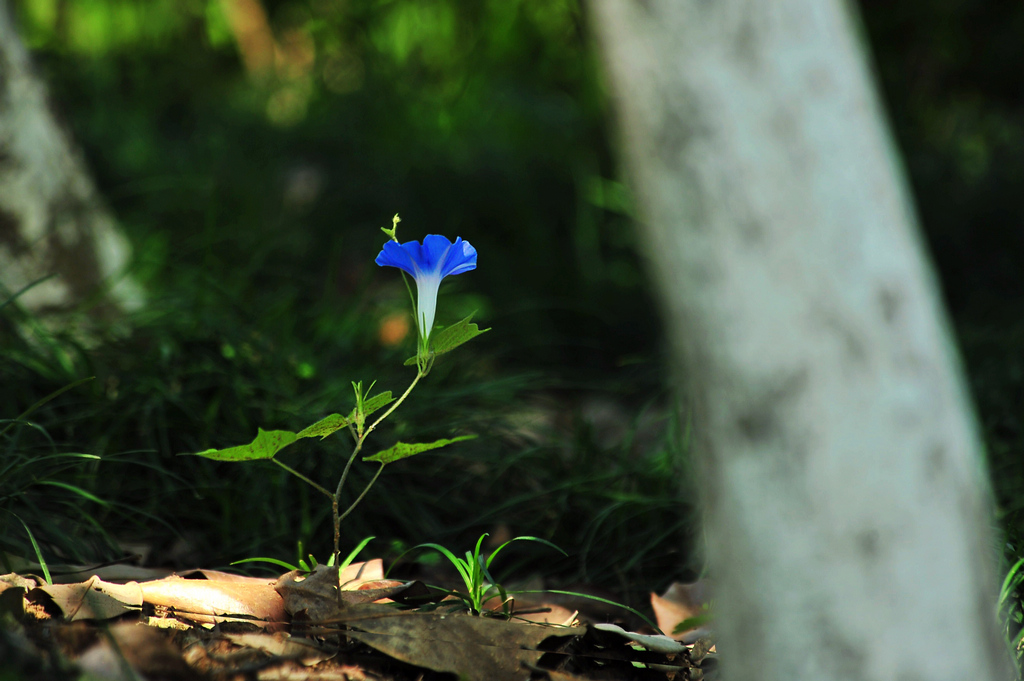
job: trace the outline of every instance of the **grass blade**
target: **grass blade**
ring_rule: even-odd
[[[230,565],[234,565],[251,562],[264,562],[273,564],[286,569],[290,571],[294,571],[300,569],[296,566],[274,558],[264,557],[253,557],[251,558],[243,559],[232,562]]]
[[[46,583],[52,585],[52,579],[49,570],[38,543],[28,526],[19,516],[15,515],[15,516],[23,526],[29,538],[34,551],[41,568]]]
[[[502,543],[488,558],[485,567],[489,568],[492,561],[501,550],[510,544],[516,541],[532,541],[546,545],[556,550],[564,556],[568,557],[568,554],[561,548],[549,541],[538,537],[530,536],[519,536]]]
[[[357,555],[364,549],[367,544],[375,538],[375,536],[370,536],[363,539],[348,555],[338,566],[339,572],[351,564]]]
[[[95,377],[88,377],[69,384],[55,391],[44,397],[32,405],[25,411],[14,419],[14,422],[21,421],[25,419],[37,409],[62,394],[89,381],[94,380]],[[0,436],[4,435],[14,424],[10,423],[0,432]]]
[[[35,483],[39,485],[48,485],[58,487],[72,492],[88,500],[105,507],[109,506],[108,502],[96,496],[85,490],[73,485],[59,481],[49,480],[42,480]]]
[[[509,591],[510,594],[527,593],[547,593],[567,595],[578,597],[586,598],[624,609],[634,614],[651,627],[658,633],[664,635],[664,633],[658,626],[642,613],[631,607],[611,600],[588,594],[568,591],[549,589],[544,590],[533,590]]]

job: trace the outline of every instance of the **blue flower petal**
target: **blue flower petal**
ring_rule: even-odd
[[[424,237],[421,252],[421,256],[417,264],[423,272],[440,272],[442,266],[452,246],[452,242],[447,238],[441,235],[431,234]]]
[[[442,235],[427,235],[421,244],[415,241],[399,244],[393,241],[386,242],[375,261],[378,265],[397,267],[412,275],[417,285],[417,309],[420,318],[417,320],[421,337],[427,339],[432,329],[436,308],[437,293],[442,279],[447,276],[463,273],[477,268],[477,250],[458,236],[454,243]]]
[[[455,242],[449,250],[441,267],[441,277],[459,274],[475,269],[477,266],[477,251],[469,242],[463,241],[461,237],[457,237]]]
[[[401,245],[393,241],[388,241],[384,245],[382,250],[374,262],[380,266],[390,266],[399,268],[414,276],[416,275],[415,262],[413,255],[408,247],[412,246],[419,247],[418,243],[414,241]],[[416,248],[416,253],[418,256],[418,248]]]

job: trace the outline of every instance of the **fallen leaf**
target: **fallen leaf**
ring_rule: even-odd
[[[338,589],[339,576],[335,568],[319,564],[310,574],[294,571],[281,576],[277,581],[275,587],[283,599],[285,609],[292,615],[304,612],[308,619],[314,621],[334,620],[340,616]],[[397,597],[415,584],[383,579],[383,564],[381,558],[348,566],[341,572],[340,579],[342,584],[341,601],[347,605],[366,603]]]
[[[591,626],[597,630],[616,633],[625,638],[639,644],[649,651],[665,654],[679,654],[687,649],[685,645],[665,635],[644,635],[627,631],[616,625],[612,624],[600,623]]]
[[[544,652],[536,648],[542,641],[553,636],[580,636],[583,628],[565,628],[519,623],[464,614],[442,614],[397,611],[386,606],[358,606],[351,609],[340,619],[354,630],[345,634],[398,660],[437,671],[454,673],[466,681],[520,681],[530,677],[529,665],[535,665]]]
[[[26,598],[31,602],[38,603],[43,594],[47,597],[58,607],[65,618],[72,621],[83,620],[104,620],[119,616],[128,612],[140,610],[143,602],[142,593],[137,583],[133,582],[124,585],[105,582],[94,576],[84,582],[73,584],[65,584],[41,585],[27,591]]]
[[[378,558],[369,561],[357,563],[353,563],[345,567],[338,577],[343,589],[353,589],[366,582],[384,579],[383,560]]]
[[[253,633],[243,634],[229,634],[225,637],[235,645],[251,648],[262,651],[276,658],[298,660],[304,664],[311,665],[333,657],[338,651],[317,646],[310,638],[294,637],[282,632],[274,634]]]
[[[545,594],[515,594],[511,603],[513,620],[543,624],[551,624],[569,626],[575,621],[579,611],[574,611],[557,604],[550,602],[545,598]],[[502,604],[500,597],[495,597],[483,602],[484,611],[500,612]]]
[[[0,576],[0,617],[10,614],[18,621],[24,616],[25,611],[24,594],[30,589],[36,587],[36,581],[12,573]]]
[[[708,636],[709,629],[700,621],[710,616],[708,608],[711,598],[711,587],[708,579],[688,584],[674,581],[661,597],[651,592],[651,603],[659,628],[676,639],[691,643],[702,636]],[[673,633],[679,625],[688,620],[694,620],[698,626],[692,627],[678,633]]]
[[[176,616],[198,623],[211,624],[241,619],[262,625],[286,622],[286,615],[283,600],[274,587],[275,581],[271,580],[232,575],[224,579],[187,579],[175,576],[139,584],[145,603],[173,609]]]
[[[91,678],[113,681],[136,681],[140,678],[179,679],[193,679],[197,676],[186,664],[179,651],[166,640],[157,630],[138,624],[117,624],[109,628],[109,633],[76,660],[76,665]],[[117,645],[111,645],[111,640]]]

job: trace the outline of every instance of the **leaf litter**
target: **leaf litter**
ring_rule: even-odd
[[[280,679],[414,681],[459,678],[467,681],[588,680],[602,679],[692,681],[713,677],[717,663],[707,637],[689,645],[652,631],[632,632],[620,627],[578,622],[578,614],[534,594],[512,605],[511,617],[472,616],[461,610],[461,602],[421,583],[384,579],[383,563],[379,559],[348,565],[339,575],[338,570],[319,565],[312,573],[289,572],[276,579],[247,577],[210,570],[199,570],[153,579],[120,583],[95,576],[72,584],[48,584],[40,579],[11,574],[0,576],[0,658],[27,678],[66,678],[69,669],[106,679]],[[669,590],[663,598],[671,602],[681,592]],[[658,614],[663,630],[670,621]]]

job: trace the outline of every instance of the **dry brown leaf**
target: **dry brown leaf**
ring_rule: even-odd
[[[515,594],[511,604],[512,610],[512,617],[517,620],[541,624],[551,624],[569,626],[575,622],[578,611],[569,609],[545,597],[549,594],[537,593]],[[488,611],[500,611],[502,604],[500,597],[494,597],[483,602],[483,610]]]
[[[685,640],[689,642],[707,633],[705,628],[693,629],[677,634],[672,633],[679,624],[688,619],[707,613],[706,607],[711,599],[711,588],[708,579],[689,584],[674,582],[661,597],[651,592],[651,603],[659,628],[667,634],[678,640]]]
[[[226,639],[239,646],[251,648],[262,651],[276,658],[298,660],[304,664],[311,665],[334,657],[337,651],[319,647],[311,639],[291,636],[284,632],[273,634],[252,633],[246,634],[232,634],[226,635]]]
[[[382,677],[375,674],[367,675],[361,667],[350,665],[341,665],[335,668],[328,668],[322,669],[318,667],[314,669],[282,667],[271,668],[260,671],[257,678],[261,681],[366,681],[370,680],[377,681]]]
[[[358,563],[353,563],[345,567],[341,572],[339,578],[343,590],[349,590],[358,588],[361,584],[371,581],[381,580],[385,578],[382,559],[378,558],[369,561]]]
[[[554,636],[577,636],[583,634],[583,628],[566,628],[520,623],[463,614],[444,614],[395,611],[386,606],[354,606],[341,618],[356,631],[348,631],[347,635],[401,661],[438,671],[454,673],[467,681],[519,681],[529,678],[530,672],[526,665],[534,665],[544,653],[536,648],[545,639]]]
[[[287,621],[282,598],[275,589],[273,580],[254,578],[240,578],[236,574],[227,579],[186,579],[176,576],[139,584],[146,604],[173,609],[176,616],[199,623],[212,624],[241,618],[256,624],[279,623]]]
[[[232,573],[209,569],[198,568],[177,573],[177,576],[187,579],[201,579],[224,582],[257,583],[262,583],[273,582],[273,579],[264,577],[254,577]]]
[[[29,590],[25,597],[31,602],[38,603],[40,598],[48,598],[58,607],[65,618],[73,621],[80,620],[103,620],[141,609],[143,601],[142,593],[138,585],[133,582],[123,585],[105,582],[94,576],[84,582],[73,584],[42,585]]]
[[[548,677],[549,681],[589,681],[589,677],[580,676],[570,673],[553,670],[544,670]]]
[[[334,568],[321,565],[306,575],[297,571],[286,573],[276,582],[276,588],[282,597],[286,610],[293,615],[303,612],[308,619],[315,621],[331,620],[340,617],[337,583],[338,577]],[[349,566],[341,573],[342,584],[341,599],[343,604],[348,605],[366,603],[398,597],[413,584],[383,579],[382,561],[376,560]]]
[[[117,624],[109,628],[109,635],[87,651],[76,660],[76,664],[92,678],[114,681],[136,681],[140,673],[143,678],[176,679],[193,679],[197,677],[184,661],[179,651],[173,646],[157,630],[138,624]],[[130,671],[124,667],[128,664]],[[116,644],[115,648],[110,639]]]
[[[18,621],[25,615],[25,605],[24,594],[30,589],[34,588],[37,584],[36,580],[26,578],[14,573],[0,575],[0,618],[10,613]]]
[[[33,588],[37,585],[36,580],[24,577],[15,573],[9,573],[4,575],[0,575],[0,594],[9,588],[20,588],[26,590]]]

